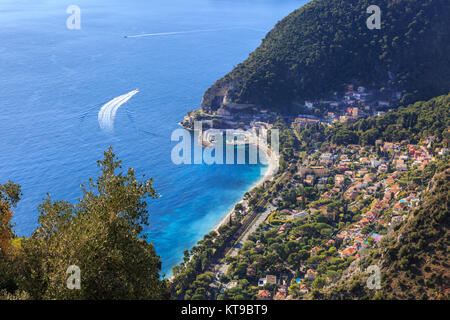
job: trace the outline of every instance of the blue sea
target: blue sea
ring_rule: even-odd
[[[14,213],[15,234],[28,237],[37,225],[37,207],[48,192],[54,200],[74,201],[81,196],[80,185],[97,176],[96,160],[101,159],[106,148],[111,145],[125,167],[134,167],[137,174],[155,178],[154,186],[162,198],[149,202],[150,224],[147,230],[163,263],[163,273],[170,275],[171,268],[180,261],[184,250],[190,248],[216,225],[252,185],[264,175],[265,167],[261,165],[174,165],[171,160],[171,152],[176,143],[171,141],[171,135],[188,111],[199,107],[204,91],[239,63],[246,59],[276,22],[308,1],[276,0],[90,0],[0,0],[0,184],[10,180],[21,185],[24,196]],[[111,130],[102,130],[97,119],[100,108],[111,100],[136,89],[140,90],[117,110]],[[76,5],[81,9],[81,30],[71,30],[66,27],[68,5]],[[142,37],[124,37],[146,34]]]

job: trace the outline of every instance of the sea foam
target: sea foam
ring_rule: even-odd
[[[128,93],[115,98],[102,106],[98,114],[98,120],[100,128],[104,131],[108,131],[109,132],[113,131],[114,127],[114,122],[115,116],[119,108],[140,91],[136,89]]]

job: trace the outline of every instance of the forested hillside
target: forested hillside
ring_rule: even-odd
[[[327,96],[351,81],[356,81],[364,85],[403,91],[402,103],[406,104],[419,100],[425,100],[446,93],[450,85],[450,34],[448,24],[450,17],[450,2],[446,0],[379,0],[375,1],[363,0],[314,0],[283,19],[267,34],[262,43],[248,58],[206,92],[202,104],[203,110],[216,110],[220,105],[216,102],[225,96],[227,102],[254,104],[280,111],[293,111],[292,103]],[[368,18],[367,7],[375,4],[381,8],[381,29],[370,30],[365,23]]]
[[[440,140],[445,139],[450,140],[450,120],[449,116],[450,102],[450,93],[432,99],[428,101],[419,101],[406,107],[401,107],[396,110],[391,111],[380,117],[371,117],[363,119],[351,124],[343,123],[329,128],[327,135],[329,141],[339,144],[351,144],[374,145],[377,139],[381,139],[385,141],[390,141],[397,142],[408,139],[414,142],[429,136],[436,136]]]
[[[428,186],[419,207],[409,213],[407,219],[401,224],[396,226],[380,247],[361,258],[357,267],[349,270],[350,275],[336,285],[324,290],[325,294],[320,298],[345,299],[376,298],[381,299],[448,299],[450,283],[448,251],[450,214],[449,206],[450,202],[450,169],[445,161],[431,166],[427,170],[411,172],[410,181],[419,181]],[[406,107],[401,107],[380,117],[370,117],[351,124],[340,124],[329,129],[327,136],[330,141],[343,145],[352,144],[375,145],[376,140],[399,142],[405,140],[415,143],[426,141],[430,137],[448,147],[450,139],[450,121],[449,117],[450,101],[450,93],[427,101],[420,101]],[[378,265],[381,269],[381,290],[368,289],[366,284],[369,274],[361,272],[371,265]]]

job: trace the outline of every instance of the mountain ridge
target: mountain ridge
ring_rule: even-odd
[[[258,48],[250,54],[248,59],[239,65],[205,92],[201,106],[203,111],[213,112],[225,104],[231,103],[255,105],[284,113],[295,112],[295,104],[306,99],[325,97],[342,88],[347,83],[355,80],[363,85],[401,90],[403,94],[401,104],[408,104],[418,100],[425,100],[445,93],[450,84],[450,36],[446,22],[450,19],[450,4],[444,0],[428,0],[419,2],[408,0],[387,1],[383,0],[376,3],[381,9],[381,30],[369,30],[365,22],[370,15],[365,10],[374,3],[367,0],[314,0],[285,17],[267,34]]]

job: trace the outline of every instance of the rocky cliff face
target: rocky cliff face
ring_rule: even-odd
[[[236,82],[228,79],[221,79],[206,91],[204,95],[202,100],[201,107],[202,111],[208,113],[212,113],[219,116],[231,116],[236,113],[253,113],[257,111],[257,106],[253,104],[234,103],[233,101],[235,97],[235,91],[234,91]]]
[[[231,101],[231,97],[234,87],[233,81],[225,79],[222,79],[218,81],[211,87],[206,91],[203,97],[201,105],[202,110],[209,113],[217,111],[221,106]]]

